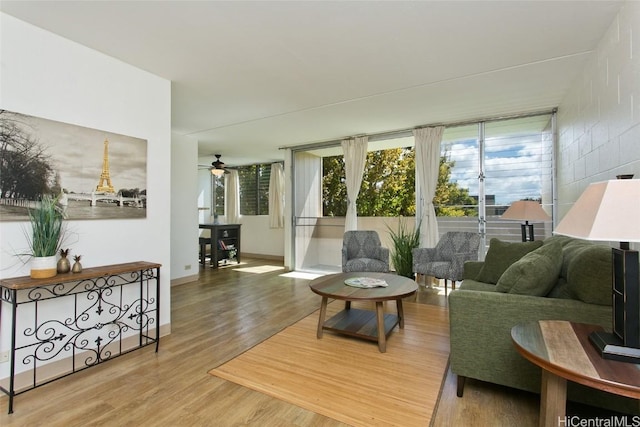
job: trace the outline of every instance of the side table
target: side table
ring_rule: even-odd
[[[514,326],[510,332],[515,348],[522,356],[542,369],[540,420],[539,426],[557,426],[560,419],[566,417],[566,381],[569,380],[590,387],[623,396],[640,399],[640,365],[610,360],[602,358],[589,341],[588,336],[592,331],[604,329],[599,326],[556,320],[543,320]]]

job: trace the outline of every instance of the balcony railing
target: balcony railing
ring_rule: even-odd
[[[344,217],[298,217],[296,224],[296,269],[314,271],[341,271],[341,258],[342,238],[344,231]],[[521,241],[521,231],[520,222],[503,220],[498,217],[488,217],[486,220],[484,245],[481,249],[479,259],[483,259],[491,238],[515,242]],[[397,230],[401,220],[409,227],[415,224],[415,217],[358,217],[358,228],[377,231],[384,246],[392,248],[392,242],[390,237],[389,230]],[[439,238],[448,231],[464,231],[479,232],[478,217],[438,217]],[[542,240],[550,236],[552,227],[550,220],[546,222],[534,222],[535,240]]]

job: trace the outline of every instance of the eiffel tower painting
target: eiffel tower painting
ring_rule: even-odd
[[[35,205],[35,195],[29,196],[29,189],[50,187],[52,194],[60,197],[59,201],[65,210],[65,219],[80,220],[138,219],[147,217],[147,167],[148,161],[147,140],[131,136],[59,122],[0,109],[0,129],[10,129],[7,140],[11,147],[19,147],[23,138],[34,138],[33,153],[27,155],[28,162],[14,162],[11,167],[2,169],[2,174],[7,170],[7,178],[14,182],[20,181],[21,187],[13,196],[7,191],[0,200],[0,225],[5,221],[29,221],[29,207]],[[35,170],[44,170],[45,166],[53,172],[55,179],[50,184],[48,175],[31,173]],[[41,152],[49,153],[47,158],[39,158]]]
[[[115,190],[111,182],[109,169],[108,146],[108,139],[105,139],[104,144],[103,165],[99,183],[96,188],[96,192],[115,193]]]

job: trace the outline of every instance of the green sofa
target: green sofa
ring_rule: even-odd
[[[458,379],[458,396],[462,397],[466,377],[538,393],[540,389],[541,372],[539,368],[526,360],[516,351],[511,340],[510,331],[515,324],[546,319],[554,319],[601,325],[610,330],[612,321],[611,292],[612,261],[610,247],[561,236],[554,236],[540,242],[508,243],[492,239],[484,262],[467,262],[461,286],[449,294],[450,335],[451,345],[450,367]],[[640,414],[639,401],[595,390],[570,382],[568,386],[568,399],[590,405],[603,407],[630,414]]]

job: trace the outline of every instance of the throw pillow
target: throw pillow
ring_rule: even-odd
[[[562,245],[558,242],[543,245],[543,246],[525,255],[519,260],[512,264],[502,275],[496,285],[496,291],[522,295],[541,296],[547,295],[557,282],[562,264]]]
[[[569,299],[578,299],[573,295],[572,295],[568,287],[567,281],[563,277],[559,277],[558,281],[547,295],[548,298]]]
[[[484,263],[478,275],[474,280],[482,282],[496,284],[505,270],[512,264],[528,253],[542,246],[543,241],[521,242],[503,242],[496,238],[490,239],[490,245],[486,255]]]
[[[568,278],[568,267],[572,264],[584,247],[589,246],[594,244],[585,240],[574,239],[563,247],[563,264],[560,276],[564,278]]]
[[[568,266],[567,279],[569,290],[580,300],[587,303],[602,305],[612,305],[612,255],[611,248],[606,246],[594,244],[590,244],[583,247]]]

